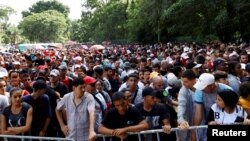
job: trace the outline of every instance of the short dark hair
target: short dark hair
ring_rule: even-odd
[[[217,81],[222,78],[227,78],[228,76],[226,72],[222,71],[217,71],[214,73],[215,81]]]
[[[21,76],[22,78],[25,77],[26,78],[31,76],[27,73],[23,73]]]
[[[38,80],[34,82],[33,87],[34,92],[35,91],[43,89],[46,89],[47,87],[47,85],[45,81],[41,80]]]
[[[115,92],[112,97],[112,101],[114,101],[112,102],[125,99],[125,96],[123,92]]]
[[[84,73],[88,72],[87,71],[85,67],[84,66],[80,66],[80,68],[83,72]]]
[[[197,65],[198,64],[204,64],[206,60],[206,58],[202,55],[198,55],[196,58]]]
[[[246,82],[241,83],[239,88],[239,92],[240,96],[244,97],[242,98],[247,98],[250,94],[250,82],[246,81]]]
[[[130,90],[128,88],[124,88],[120,90],[120,92],[124,93]]]
[[[230,89],[226,90],[223,90],[219,92],[218,93],[218,94],[224,102],[225,105],[231,108],[234,108],[237,104],[239,100],[239,96],[232,90],[228,90]]]
[[[183,78],[186,78],[190,80],[196,79],[196,74],[194,73],[195,72],[189,69],[185,71],[184,71],[182,75]]]
[[[139,79],[139,75],[135,72],[132,73],[127,76],[128,79],[131,77]]]
[[[161,67],[160,63],[156,63],[152,65],[154,66],[151,68],[156,68],[160,69]]]
[[[235,61],[229,61],[228,64],[228,73],[233,75],[237,75],[235,71],[235,69],[236,65],[241,64],[239,62]]]
[[[72,83],[73,84],[71,85],[76,87],[80,85],[84,84],[84,81],[82,77],[78,77],[74,79]]]
[[[141,71],[146,72],[150,72],[151,73],[152,72],[152,68],[151,68],[148,66],[147,66]]]

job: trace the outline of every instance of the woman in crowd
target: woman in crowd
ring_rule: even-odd
[[[1,122],[2,120],[1,127],[1,132],[2,134],[13,135],[28,135],[29,132],[31,128],[32,118],[32,108],[29,104],[22,102],[22,98],[21,100],[22,94],[22,89],[18,88],[13,88],[10,92],[10,105],[4,109],[3,113],[1,116]]]
[[[248,116],[246,112],[242,107],[238,105],[239,98],[237,94],[234,91],[230,90],[224,90],[219,92],[216,98],[216,103],[211,106],[211,108],[209,112],[208,118],[207,120],[209,125],[218,125],[228,124],[241,123],[249,125],[250,124],[250,120],[246,118]]]

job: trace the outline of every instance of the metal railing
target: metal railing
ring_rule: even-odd
[[[144,134],[152,134],[156,133],[157,137],[157,141],[160,141],[160,137],[159,133],[162,133],[163,131],[163,129],[155,129],[153,130],[147,130],[139,132],[129,132],[128,135],[138,135],[138,141],[142,141],[142,137],[139,135]],[[197,129],[207,129],[208,127],[208,125],[203,125],[199,126],[190,126],[187,130],[195,130],[196,133],[197,131]],[[97,134],[96,137],[103,138],[103,141],[106,141],[106,137],[113,137],[109,135]],[[171,132],[181,131],[185,131],[185,130],[181,130],[181,129],[177,127],[175,128],[171,128]],[[122,141],[122,139],[120,140]],[[197,133],[196,134],[197,136]]]
[[[29,136],[25,136],[9,135],[0,135],[0,138],[2,138],[5,140],[3,141],[8,141],[8,139],[20,139],[21,141],[32,140],[37,140],[42,141],[46,140],[47,141],[47,140],[52,141],[74,141],[73,139],[61,138],[49,137],[45,137]]]

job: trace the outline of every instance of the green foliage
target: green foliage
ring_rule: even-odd
[[[83,5],[87,11],[84,11],[82,15],[82,19],[78,21],[71,28],[72,33],[70,37],[76,40],[84,42],[93,41],[100,42],[107,40],[115,41],[124,40],[131,42],[151,43],[162,42],[167,42],[171,40],[184,41],[209,42],[218,39],[224,42],[231,42],[238,41],[240,38],[249,41],[250,39],[250,19],[249,21],[250,13],[250,0],[85,0]]]
[[[10,15],[11,14],[15,12],[11,7],[4,6],[0,5],[0,21],[4,21],[8,20],[8,19]]]
[[[38,13],[33,13],[32,15],[25,17],[19,26],[22,30],[22,34],[26,36],[30,41],[35,42],[63,42],[64,39],[65,41],[65,33],[67,29],[68,23],[67,25],[67,21],[64,15],[54,10],[49,10],[44,12]]]
[[[56,0],[52,0],[48,1],[41,0],[34,4],[26,11],[23,11],[22,14],[23,18],[28,16],[31,15],[33,14],[31,13],[39,13],[49,10],[55,10],[65,15],[65,17],[67,17],[69,13],[69,8]]]

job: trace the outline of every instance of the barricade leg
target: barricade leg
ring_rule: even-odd
[[[141,135],[139,133],[138,136],[139,141],[141,141]]]
[[[155,133],[157,134],[157,141],[160,141],[160,137],[159,132]]]
[[[199,140],[199,138],[198,134],[197,129],[193,129],[195,130],[195,136],[197,141]]]

